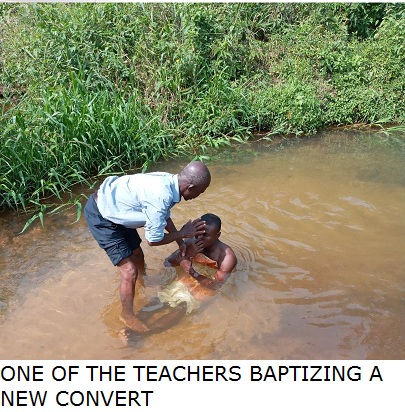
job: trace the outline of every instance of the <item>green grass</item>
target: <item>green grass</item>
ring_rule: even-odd
[[[137,170],[144,171],[157,160],[182,155],[191,158],[205,156],[209,150],[249,139],[257,132],[290,136],[310,135],[328,126],[354,124],[405,125],[404,82],[405,6],[401,4],[360,5],[337,3],[323,4],[265,3],[215,4],[108,4],[4,4],[0,6],[0,130],[0,207],[32,212],[33,221],[60,209],[61,203],[76,207],[80,218],[81,198],[70,195],[72,186],[79,183],[91,186],[98,176]]]

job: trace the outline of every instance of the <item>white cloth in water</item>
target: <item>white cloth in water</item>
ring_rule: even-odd
[[[195,298],[184,284],[177,279],[170,284],[163,290],[158,292],[158,296],[162,303],[166,303],[173,307],[177,307],[180,303],[185,302],[187,306],[187,314],[191,313],[191,312],[199,307],[201,303]]]

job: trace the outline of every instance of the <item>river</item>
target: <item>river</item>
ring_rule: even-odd
[[[128,334],[119,319],[120,305],[118,294],[119,274],[90,235],[83,218],[76,224],[73,211],[46,217],[44,229],[38,223],[19,235],[27,217],[9,213],[0,214],[0,359],[405,359],[405,142],[378,134],[330,131],[316,137],[292,142],[270,143],[262,141],[222,150],[208,162],[212,176],[211,187],[197,199],[176,205],[172,210],[173,221],[179,228],[187,220],[211,211],[222,218],[222,240],[234,248],[238,259],[237,268],[229,280],[211,300],[164,332],[143,337]],[[136,291],[136,311],[141,308],[178,275],[176,269],[163,267],[163,259],[175,249],[172,245],[151,248],[143,241],[147,270]],[[153,169],[175,173],[189,161],[180,159],[156,165]]]

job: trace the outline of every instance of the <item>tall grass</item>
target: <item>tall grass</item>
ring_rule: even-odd
[[[0,126],[2,133],[0,144],[0,208],[34,211],[33,219],[43,220],[45,214],[58,210],[62,202],[74,205],[80,216],[81,198],[65,198],[75,183],[94,185],[94,177],[136,169],[145,170],[158,159],[185,154],[191,157],[203,155],[206,150],[250,138],[254,131],[299,135],[314,133],[324,126],[355,123],[404,124],[405,5],[354,6],[349,4],[119,4],[102,4],[6,4],[0,6]]]

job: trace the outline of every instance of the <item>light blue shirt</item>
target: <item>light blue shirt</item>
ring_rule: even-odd
[[[180,201],[180,195],[177,175],[161,172],[153,172],[155,173],[138,174],[121,176],[113,176],[107,177],[100,187],[97,193],[97,205],[101,215],[106,219],[129,228],[137,228],[145,226],[145,238],[151,242],[158,242],[163,239],[166,225],[166,221],[170,216],[170,210],[174,205]]]

